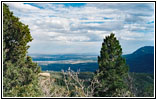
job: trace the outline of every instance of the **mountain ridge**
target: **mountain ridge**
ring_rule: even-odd
[[[146,46],[142,47],[138,49],[134,52],[132,54],[124,55],[125,59],[126,57],[126,62],[129,66],[130,68],[130,72],[139,72],[150,73],[154,73],[154,46]]]

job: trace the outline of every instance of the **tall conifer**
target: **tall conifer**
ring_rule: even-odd
[[[126,90],[127,87],[124,81],[125,76],[127,76],[128,70],[128,66],[126,64],[125,60],[122,56],[122,49],[118,41],[113,33],[111,33],[109,37],[108,35],[104,40],[102,44],[102,47],[100,52],[100,56],[98,56],[98,60],[99,70],[96,77],[97,77],[99,82],[98,87],[95,92],[96,92],[95,96],[105,97],[118,96],[122,96],[123,93],[120,93],[125,90]]]
[[[38,83],[38,73],[40,72],[40,68],[38,67],[36,63],[33,63],[31,57],[27,56],[27,51],[29,47],[28,45],[27,47],[27,43],[32,41],[32,38],[28,27],[29,26],[24,24],[19,21],[19,18],[15,17],[12,12],[9,11],[9,7],[5,4],[3,4],[3,96],[7,97],[10,96],[14,96],[18,97],[27,96],[33,97],[34,96],[40,96],[41,94]]]

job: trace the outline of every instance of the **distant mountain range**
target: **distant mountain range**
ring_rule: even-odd
[[[32,56],[34,62],[37,62],[40,67],[41,65],[41,67],[43,71],[47,70],[60,71],[63,69],[63,70],[67,70],[70,67],[72,70],[77,71],[79,68],[81,72],[82,71],[89,71],[93,72],[98,69],[97,59],[97,55],[87,55],[73,54],[55,55],[48,55],[37,54],[33,55],[29,55]],[[152,46],[145,46],[140,48],[131,54],[125,55],[122,56],[126,58],[126,63],[128,64],[130,68],[129,71],[131,72],[148,73],[153,73],[154,71],[154,47]]]
[[[129,66],[130,68],[130,72],[135,72],[150,73],[154,73],[154,47],[152,46],[146,46],[142,47],[137,50],[131,54],[125,55],[123,56],[126,58],[126,62]]]

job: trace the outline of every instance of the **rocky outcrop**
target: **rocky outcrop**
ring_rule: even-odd
[[[50,77],[50,73],[40,73],[37,75],[45,77]]]

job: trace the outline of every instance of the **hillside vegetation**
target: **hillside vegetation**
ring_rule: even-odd
[[[67,91],[68,91],[65,81],[63,72],[46,71],[46,73],[50,73],[51,75],[50,80],[47,80],[47,78],[40,77],[40,82],[45,82],[42,86],[44,92],[44,96],[55,97],[61,97],[65,96],[70,97],[80,96],[81,97],[86,95],[87,96],[93,96],[91,94],[89,95],[91,88],[92,87],[89,87],[87,86],[91,85],[91,80],[93,79],[94,75],[94,73],[92,72],[79,72],[78,75],[78,82],[74,80],[72,81],[77,84],[79,84],[77,83],[83,81],[82,86],[83,86],[88,87],[88,92],[88,95],[84,93],[83,92],[83,91],[87,90],[85,87],[84,90],[80,90],[82,91],[82,93],[81,94],[79,90],[77,90],[78,88],[82,89],[80,85],[78,85],[74,86],[69,84],[69,86],[72,88],[69,90],[69,94]],[[131,89],[130,89],[134,94],[134,96],[139,97],[153,97],[154,95],[154,76],[152,74],[142,73],[129,73],[129,75],[130,77],[125,80],[129,80],[131,81],[126,81],[127,85],[128,83],[129,85]],[[76,75],[76,73],[72,73],[75,75]],[[66,76],[69,77],[71,76]],[[93,89],[94,89],[94,87],[92,88]],[[48,81],[45,81],[46,80]]]
[[[145,73],[136,73],[132,72],[131,74],[130,72],[130,75],[132,79],[132,83],[130,82],[132,85],[133,86],[132,91],[137,97],[153,97],[154,95],[154,75],[153,74]]]
[[[154,73],[154,47],[152,46],[146,46],[141,48],[140,48],[131,54],[127,55],[124,55],[125,59],[126,57],[126,62],[130,67],[130,72],[134,72],[147,73]]]

